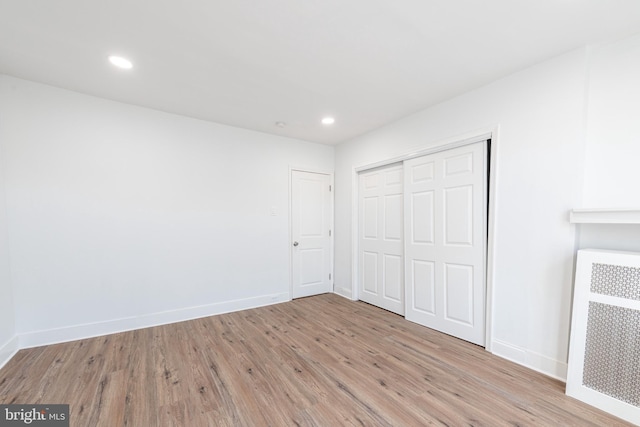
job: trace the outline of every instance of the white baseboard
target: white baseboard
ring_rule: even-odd
[[[337,285],[334,289],[334,293],[349,299],[353,300],[352,294],[352,290],[351,288],[337,287]]]
[[[244,299],[223,302],[156,313],[146,315],[67,327],[26,333],[16,336],[0,347],[0,368],[10,360],[20,349],[71,341],[150,327],[200,318],[290,301],[289,293],[279,293]],[[550,358],[509,343],[494,339],[491,343],[491,349],[493,354],[562,381],[566,382],[567,372],[567,363]],[[352,300],[352,292],[350,288],[335,287],[334,293]]]
[[[19,335],[19,348],[28,348],[71,341],[156,326],[237,311],[290,301],[289,293],[279,293],[244,299],[228,301],[217,303],[174,310],[102,322],[78,325],[61,328],[24,333]]]
[[[19,340],[18,336],[14,336],[14,337],[4,344],[0,346],[0,370],[19,350]]]
[[[566,362],[556,360],[529,350],[504,342],[494,339],[491,344],[492,354],[511,361],[561,381],[566,382],[568,365]]]

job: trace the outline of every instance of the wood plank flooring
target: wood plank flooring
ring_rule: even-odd
[[[276,305],[79,341],[22,350],[0,371],[0,403],[70,403],[71,426],[494,426],[623,426],[627,423],[564,395],[563,383],[494,356],[479,347],[406,321],[401,317],[361,302],[352,302],[331,293]]]

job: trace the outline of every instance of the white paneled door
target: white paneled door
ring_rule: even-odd
[[[359,298],[364,301],[399,314],[404,315],[403,241],[403,169],[401,164],[361,173],[359,177],[359,280]]]
[[[292,297],[297,298],[324,293],[331,291],[332,275],[332,202],[331,179],[330,175],[293,170],[291,178],[292,182],[291,200],[292,216],[292,280],[293,284]]]
[[[404,167],[404,192],[406,307],[406,318],[410,320],[479,345],[485,345],[485,271],[487,190],[486,141],[405,161]]]

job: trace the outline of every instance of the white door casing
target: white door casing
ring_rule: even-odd
[[[487,185],[486,141],[469,145],[404,161],[404,191],[406,310],[407,319],[479,345],[485,345],[485,293]]]
[[[330,292],[332,287],[332,215],[333,209],[331,185],[331,175],[293,170],[291,170],[291,187],[292,285],[292,297],[297,298]]]
[[[401,315],[404,313],[403,232],[403,169],[401,164],[388,166],[361,173],[359,177],[359,263],[360,267],[359,282],[359,298],[364,301]]]

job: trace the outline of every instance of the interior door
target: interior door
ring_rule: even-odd
[[[403,241],[403,172],[402,163],[361,173],[359,177],[359,264],[360,268],[359,279],[359,299],[398,314],[404,315]]]
[[[405,235],[406,319],[480,345],[485,344],[485,277],[487,182],[486,163],[486,141],[405,161]]]
[[[332,287],[332,239],[331,235],[332,219],[332,203],[331,180],[330,175],[293,170],[292,175],[292,189],[291,193],[292,219],[292,297],[297,298],[329,292]]]

